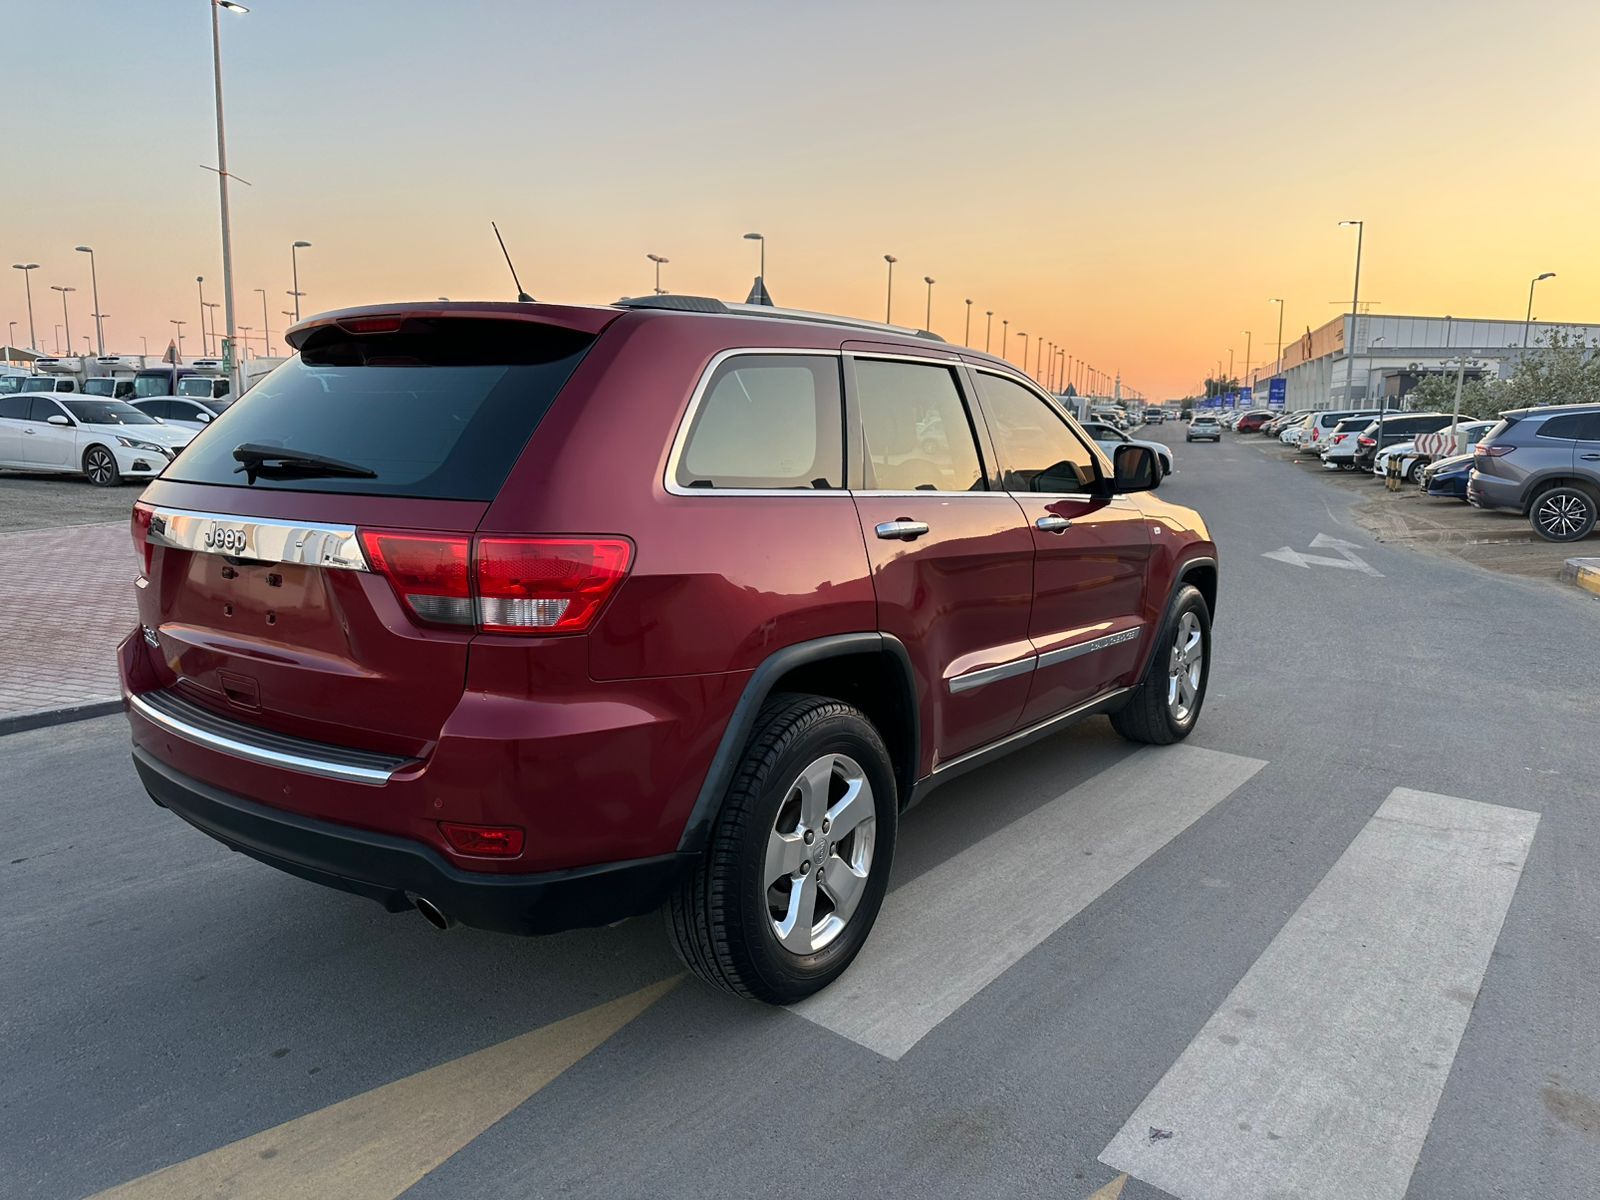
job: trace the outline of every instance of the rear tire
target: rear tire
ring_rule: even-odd
[[[790,1004],[820,990],[844,972],[861,948],[881,907],[893,855],[898,809],[895,778],[886,747],[872,723],[853,706],[825,697],[789,694],[772,697],[761,711],[698,865],[669,899],[665,912],[669,934],[681,959],[694,974],[720,989],[773,1004]]]
[[[83,473],[94,486],[108,487],[117,486],[121,481],[120,471],[114,455],[103,446],[95,445],[85,451],[82,462]]]
[[[1126,739],[1143,744],[1172,744],[1188,736],[1198,719],[1208,682],[1211,653],[1211,626],[1209,609],[1202,594],[1193,585],[1181,585],[1169,604],[1145,674],[1122,709],[1110,715],[1113,728]]]
[[[1560,543],[1580,540],[1592,533],[1597,521],[1597,504],[1594,495],[1582,488],[1570,485],[1556,485],[1538,494],[1530,506],[1528,516],[1533,529],[1544,540]]]
[[[1421,459],[1413,461],[1405,473],[1405,481],[1412,484],[1419,484],[1424,465]]]

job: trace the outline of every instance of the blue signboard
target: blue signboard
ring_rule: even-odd
[[[1273,377],[1269,383],[1269,405],[1275,407],[1285,406],[1287,382],[1285,377]]]

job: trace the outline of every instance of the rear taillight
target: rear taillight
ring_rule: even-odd
[[[1489,445],[1479,443],[1474,449],[1475,456],[1493,458],[1502,457],[1512,452],[1515,446],[1507,445]]]
[[[1331,440],[1331,444],[1336,445],[1341,443],[1349,435],[1344,433],[1338,433],[1333,435]]]
[[[516,633],[575,633],[586,629],[626,574],[631,557],[631,543],[619,539],[510,538],[478,538],[474,565],[479,607],[479,626],[486,631]]]
[[[1358,437],[1359,444],[1364,447],[1369,447],[1377,445],[1376,439],[1365,436]]]
[[[523,852],[525,836],[523,828],[473,825],[450,822],[439,822],[440,829],[449,845],[459,854],[489,857],[508,858],[519,856]]]
[[[455,626],[473,625],[474,616],[469,577],[469,538],[464,535],[427,535],[361,530],[361,540],[371,565],[386,577],[411,614],[425,623]]]
[[[586,631],[628,571],[632,553],[632,543],[620,538],[482,537],[417,534],[362,529],[361,539],[371,566],[386,577],[413,617],[426,624],[474,627],[483,632],[522,634],[565,634]]]
[[[141,565],[142,574],[147,577],[152,569],[154,545],[149,540],[148,534],[154,511],[151,507],[141,502],[137,502],[133,506],[131,520],[131,533]]]

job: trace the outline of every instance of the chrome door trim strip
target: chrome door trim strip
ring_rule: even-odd
[[[1142,623],[1128,629],[1048,651],[1039,655],[1038,664],[1040,668],[1067,661],[1137,639],[1143,632],[1145,624]]]
[[[1068,710],[1054,715],[998,740],[976,748],[937,765],[929,777],[934,778],[947,771],[955,769],[970,761],[998,753],[1011,744],[1039,736],[1051,727],[1068,721],[1088,710],[1107,703],[1128,692],[1130,688],[1116,688],[1096,696]]]
[[[951,678],[948,683],[950,692],[957,694],[1035,671],[1038,664],[1037,656],[1030,655],[1025,658],[1002,664],[966,672]]]
[[[404,764],[403,760],[393,760],[394,765],[389,767],[363,765],[356,762],[340,762],[313,756],[309,751],[313,743],[306,743],[307,753],[273,748],[224,733],[221,729],[234,724],[219,716],[214,723],[220,728],[208,728],[151,704],[139,695],[130,693],[127,697],[130,708],[144,718],[166,731],[200,746],[251,762],[331,779],[370,786],[384,786]],[[381,761],[383,756],[361,755],[374,761]]]
[[[255,561],[287,563],[335,569],[369,571],[354,525],[296,523],[272,519],[155,507],[145,536],[154,544],[165,547]]]

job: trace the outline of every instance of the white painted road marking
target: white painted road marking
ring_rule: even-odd
[[[180,1200],[221,1197],[231,1200],[393,1200],[638,1016],[677,983],[675,977],[523,1035],[385,1085],[101,1193],[91,1200]]]
[[[1525,863],[1539,817],[1528,811],[1396,788],[1099,1157],[1101,1162],[1185,1200],[1350,1200],[1398,1200],[1405,1194]],[[1151,1129],[1172,1133],[1152,1140]]]
[[[1313,549],[1332,548],[1340,557],[1331,557],[1300,552],[1286,546],[1276,550],[1263,553],[1263,557],[1308,569],[1313,565],[1353,570],[1375,577],[1382,578],[1382,573],[1363,560],[1356,552],[1363,548],[1357,544],[1320,533],[1315,536],[1310,544]]]
[[[811,1021],[891,1059],[899,1059],[936,1026],[1056,930],[1138,867],[1262,768],[1263,761],[1185,745],[1139,751],[889,894],[871,936],[851,969],[827,989],[792,1008]]]

